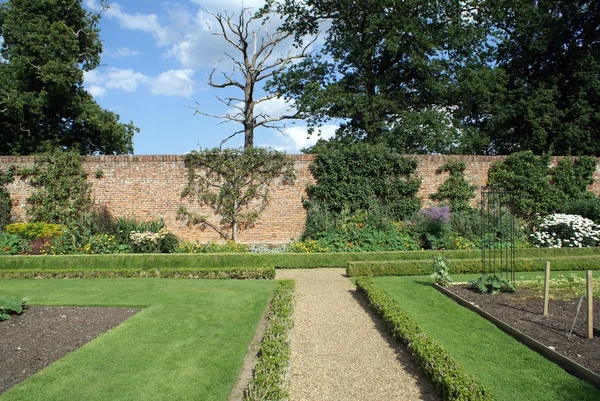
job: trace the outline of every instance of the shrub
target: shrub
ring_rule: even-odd
[[[449,206],[444,206],[427,209],[423,209],[419,213],[415,213],[410,220],[412,231],[423,249],[445,249],[445,246],[451,233],[451,228],[449,224],[451,214]]]
[[[21,299],[7,298],[0,295],[0,321],[9,320],[11,314],[15,314],[19,315],[25,310],[26,306],[27,299]]]
[[[593,195],[589,195],[587,196],[575,199],[569,202],[562,208],[561,213],[567,214],[578,215],[591,220],[595,222],[596,224],[600,224],[600,197]]]
[[[531,241],[535,246],[552,248],[571,247],[584,247],[597,246],[600,241],[600,226],[596,225],[593,221],[576,215],[558,214],[552,214],[542,219],[534,226],[534,232],[530,235]]]
[[[259,355],[252,379],[248,385],[243,398],[244,401],[272,400],[289,400],[289,376],[291,351],[290,346],[290,338],[293,325],[293,314],[295,282],[291,280],[285,280],[280,282],[272,298],[267,318],[267,326],[260,346]]]
[[[19,235],[20,237],[31,240],[38,239],[50,239],[60,237],[64,232],[64,226],[58,224],[54,224],[42,222],[33,222],[29,223],[15,223],[7,225],[5,229],[7,233]]]
[[[361,210],[370,210],[379,206],[388,220],[401,221],[419,209],[420,199],[416,196],[422,181],[415,176],[418,161],[400,156],[384,146],[376,146],[360,143],[351,145],[333,146],[318,154],[310,169],[317,183],[308,187],[309,200],[304,203],[308,213],[305,238],[316,239],[314,234],[328,229],[327,220],[335,220],[345,208],[351,214]]]
[[[188,242],[182,242],[177,248],[176,252],[181,253],[243,253],[248,252],[248,245],[243,244],[231,241],[227,241],[221,244],[214,242],[208,242],[204,244]]]
[[[358,290],[366,296],[369,304],[382,319],[394,337],[408,347],[421,371],[433,384],[440,392],[443,400],[468,400],[472,401],[493,399],[491,393],[474,378],[466,373],[461,365],[438,343],[428,335],[408,313],[382,290],[375,285],[369,278],[361,277],[356,282]]]
[[[130,231],[130,238],[135,253],[159,253],[161,249],[161,245],[163,240],[167,236],[168,232],[166,228],[162,228],[157,232],[147,231],[143,232],[139,231]]]
[[[160,249],[161,253],[172,253],[176,252],[179,244],[179,241],[178,237],[174,234],[170,232],[168,232],[163,238],[161,242]]]
[[[113,230],[112,234],[117,238],[117,242],[123,244],[127,244],[133,247],[133,243],[131,239],[131,232],[150,232],[157,233],[162,229],[166,228],[164,221],[162,219],[149,221],[142,221],[142,222],[131,219],[123,218],[116,218],[114,222]]]
[[[0,255],[15,255],[22,254],[28,251],[28,246],[27,241],[15,234],[10,234],[0,233]]]
[[[506,279],[504,277],[500,277],[496,275],[489,275],[484,272],[477,280],[469,281],[469,288],[473,289],[481,293],[487,293],[494,294],[502,292],[515,292],[516,290],[515,286]]]
[[[451,284],[452,280],[449,274],[448,266],[447,261],[444,257],[440,255],[436,255],[433,260],[432,267],[433,272],[431,276],[435,282],[443,287],[447,287]]]
[[[310,240],[305,240],[303,241],[291,242],[287,248],[287,251],[293,253],[321,253],[330,252],[329,248],[321,245],[320,241]]]
[[[466,180],[464,173],[466,166],[465,162],[456,160],[451,160],[446,163],[436,170],[437,175],[446,172],[450,173],[447,180],[439,186],[437,192],[431,195],[430,198],[443,203],[447,202],[450,206],[453,212],[470,209],[469,201],[475,197],[475,191],[477,187]]]

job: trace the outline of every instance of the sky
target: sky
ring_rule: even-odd
[[[227,122],[203,115],[194,115],[196,106],[205,113],[220,115],[231,113],[234,109],[219,102],[215,97],[243,97],[241,90],[211,88],[208,84],[208,78],[216,63],[221,60],[215,79],[217,81],[219,71],[230,72],[233,64],[227,62],[226,52],[237,59],[236,49],[215,33],[221,31],[210,13],[225,12],[238,15],[243,6],[255,11],[264,4],[264,0],[189,0],[169,1],[121,0],[117,2],[109,2],[109,9],[103,12],[99,27],[103,48],[101,66],[85,74],[85,87],[102,107],[119,114],[123,122],[132,121],[142,131],[134,136],[134,154],[142,155],[157,154],[183,154],[195,149],[218,147],[224,139],[244,127],[239,123]],[[259,128],[255,130],[255,146],[268,147],[294,154],[316,142],[318,135],[308,136],[305,123],[300,120],[287,120],[282,128],[283,133],[273,129]],[[274,117],[291,109],[282,99],[274,99],[260,104],[258,112]],[[272,57],[278,57],[294,50],[290,40],[277,47]],[[243,133],[228,140],[224,146],[243,147]],[[84,0],[83,4],[90,11],[100,11],[100,0]],[[335,133],[336,125],[327,125],[321,128],[321,137],[330,137]],[[266,27],[272,34],[278,26],[276,21]],[[265,28],[257,24],[253,29],[259,30],[259,39]],[[258,87],[256,96],[263,96],[262,87]],[[319,48],[318,39],[313,48]]]

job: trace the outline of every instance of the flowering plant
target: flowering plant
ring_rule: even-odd
[[[161,228],[158,232],[146,231],[130,231],[130,240],[131,240],[136,252],[149,253],[155,253],[160,252],[161,244],[162,240],[170,233],[166,228]]]
[[[531,242],[537,247],[559,248],[564,247],[580,247],[597,246],[600,241],[600,226],[596,225],[592,220],[577,215],[561,214],[552,214],[544,218],[534,227],[534,231],[530,236]]]

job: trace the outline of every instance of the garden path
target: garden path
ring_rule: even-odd
[[[421,377],[408,351],[400,345],[382,329],[382,323],[368,310],[366,302],[346,276],[344,269],[277,270],[277,279],[294,279],[296,283],[296,296],[291,348],[291,401],[317,400],[321,401],[380,400],[390,401],[399,400],[435,400],[439,399],[432,385]]]

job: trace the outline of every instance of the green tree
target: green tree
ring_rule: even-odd
[[[323,21],[330,23],[324,35],[324,44],[320,50],[276,77],[267,87],[295,102],[300,114],[306,118],[310,127],[314,128],[331,119],[343,121],[335,139],[343,143],[362,141],[374,144],[384,143],[401,153],[451,153],[462,152],[460,144],[474,135],[471,131],[462,128],[462,118],[468,120],[470,115],[462,116],[458,106],[473,97],[471,92],[480,91],[467,73],[490,69],[485,60],[486,28],[476,11],[479,1],[389,0],[287,0],[282,2],[270,1],[267,7],[277,9],[284,19],[282,29],[295,33],[297,42],[301,43],[304,36],[318,33]]]
[[[488,17],[493,28],[489,41],[498,43],[494,52],[495,78],[490,80],[498,85],[482,103],[487,104],[477,118],[472,119],[491,140],[491,147],[496,153],[505,154],[521,150],[531,150],[536,154],[551,152],[560,155],[600,155],[600,2],[589,0],[575,0],[571,1],[553,0],[538,1],[530,0],[489,0],[483,11]]]
[[[218,225],[209,221],[209,217],[190,212],[186,206],[180,206],[178,213],[179,218],[203,229],[208,226],[213,229],[226,240],[237,240],[238,230],[257,221],[269,202],[271,186],[275,184],[292,185],[296,178],[293,161],[283,152],[261,148],[233,149],[225,149],[215,148],[189,152],[185,158],[185,165],[188,170],[188,183],[181,196],[204,206],[208,206],[222,219]]]
[[[124,154],[133,152],[132,137],[139,130],[132,123],[126,124],[119,122],[119,116],[100,107],[83,87],[83,72],[92,70],[99,65],[102,46],[97,25],[101,15],[87,12],[81,5],[81,0],[11,0],[0,4],[0,36],[4,39],[0,51],[0,154],[32,154],[55,148],[74,149],[83,154]]]

